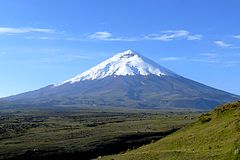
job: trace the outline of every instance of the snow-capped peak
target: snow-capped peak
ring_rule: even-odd
[[[95,80],[104,78],[108,76],[127,76],[141,75],[146,76],[151,74],[159,76],[165,76],[175,74],[165,68],[146,58],[142,56],[138,53],[134,51],[130,50],[128,50],[121,53],[119,53],[96,66],[88,70],[77,76],[63,82],[57,85],[58,86],[67,83],[73,83],[85,80]]]

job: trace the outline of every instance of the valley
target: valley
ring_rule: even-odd
[[[64,159],[68,158],[73,159],[90,159],[105,155],[114,154],[127,151],[158,140],[195,121],[197,116],[202,113],[195,111],[173,110],[169,111],[159,110],[153,110],[113,108],[95,108],[72,106],[65,107],[64,106],[53,107],[41,108],[37,107],[17,108],[11,108],[1,109],[0,116],[0,159]]]

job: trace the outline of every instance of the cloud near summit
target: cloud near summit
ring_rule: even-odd
[[[149,34],[139,37],[129,37],[123,36],[119,37],[115,36],[114,37],[112,33],[106,31],[96,32],[89,35],[88,38],[94,40],[113,41],[137,41],[150,40],[169,41],[175,40],[177,39],[192,40],[190,41],[197,40],[201,40],[203,36],[199,34],[192,34],[188,31],[184,30],[168,30],[166,31],[162,31],[160,34],[156,33]]]
[[[184,30],[170,30],[166,31],[162,31],[162,33],[160,34],[155,34],[157,33],[151,34],[150,34],[144,37],[147,40],[154,40],[167,41],[171,41],[177,39],[195,40],[200,40],[202,39],[202,35],[198,34],[192,34],[188,31]]]

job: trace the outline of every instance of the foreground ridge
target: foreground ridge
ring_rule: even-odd
[[[227,159],[232,160],[240,160],[240,101],[232,103],[223,105],[218,107],[211,112],[204,114],[200,116],[198,121],[185,128],[181,129],[175,133],[168,136],[152,144],[147,145],[135,150],[121,154],[105,157],[101,158],[104,160],[116,159],[117,160],[129,160],[136,159],[134,160],[157,159],[161,160],[170,159],[202,159],[225,160]]]

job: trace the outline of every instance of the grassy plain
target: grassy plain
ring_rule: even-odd
[[[4,109],[0,110],[0,159],[51,159],[55,158],[60,159],[64,159],[68,158],[73,159],[90,159],[109,154],[114,154],[131,150],[145,144],[150,143],[163,137],[186,125],[196,121],[196,118],[199,114],[199,112],[174,111],[139,110],[115,109],[111,108],[109,109],[70,107],[60,107],[46,108],[34,108]]]

